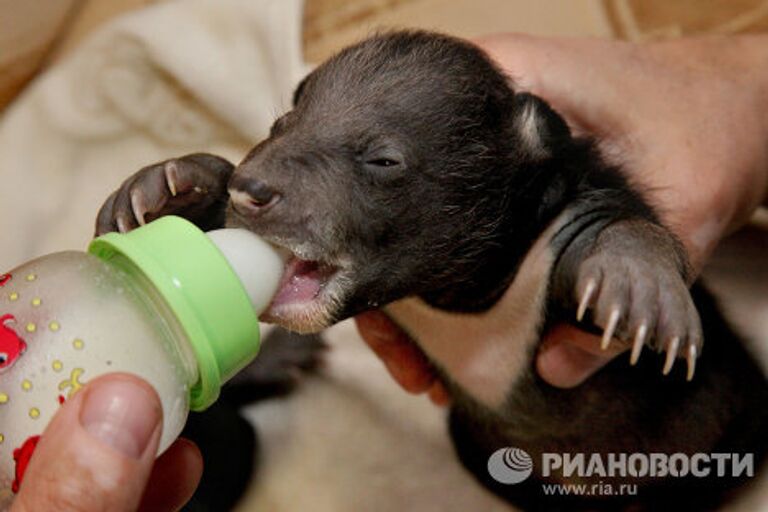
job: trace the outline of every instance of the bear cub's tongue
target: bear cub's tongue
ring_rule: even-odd
[[[287,264],[277,293],[274,297],[272,303],[272,307],[286,304],[310,302],[317,297],[325,283],[329,274],[328,269],[323,269],[318,262],[302,260],[297,258],[292,258]]]

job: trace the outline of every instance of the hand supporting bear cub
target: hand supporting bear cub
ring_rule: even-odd
[[[603,40],[543,38],[512,33],[483,38],[478,42],[513,78],[518,86],[547,99],[576,131],[598,136],[604,153],[626,163],[625,167],[650,194],[659,207],[664,220],[683,242],[691,264],[691,279],[699,273],[710,253],[724,235],[743,224],[759,204],[768,200],[768,117],[768,69],[764,64],[768,47],[765,35],[684,39],[646,45]],[[617,343],[602,351],[601,338],[566,323],[553,328],[542,343],[536,363],[538,373],[550,384],[565,388],[576,386],[630,346]],[[419,359],[402,357],[394,345],[402,343],[401,331],[382,314],[366,313],[357,318],[360,332],[405,389],[414,389],[408,382],[430,383],[415,388],[419,392],[441,388],[428,364],[420,364]]]

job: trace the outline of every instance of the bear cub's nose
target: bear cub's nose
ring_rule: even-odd
[[[260,180],[243,176],[234,176],[229,185],[229,194],[234,207],[243,213],[254,214],[260,214],[272,207],[281,199],[282,195]]]

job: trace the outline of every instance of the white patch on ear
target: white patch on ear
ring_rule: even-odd
[[[528,155],[534,158],[542,158],[548,156],[548,152],[544,146],[539,120],[540,114],[535,102],[528,102],[522,107],[522,111],[518,116],[516,122],[516,126],[525,150]]]

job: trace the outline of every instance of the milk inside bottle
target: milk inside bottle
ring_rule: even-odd
[[[88,252],[60,252],[36,259],[0,276],[0,507],[7,506],[23,481],[23,474],[39,437],[56,411],[94,377],[111,372],[128,372],[141,377],[154,386],[162,402],[164,422],[160,450],[164,451],[181,432],[189,410],[203,410],[217,399],[221,385],[257,356],[259,345],[258,315],[267,308],[283,274],[283,260],[273,248],[249,231],[232,229],[204,233],[188,222],[176,217],[165,217],[126,234],[111,233],[93,241]]]

